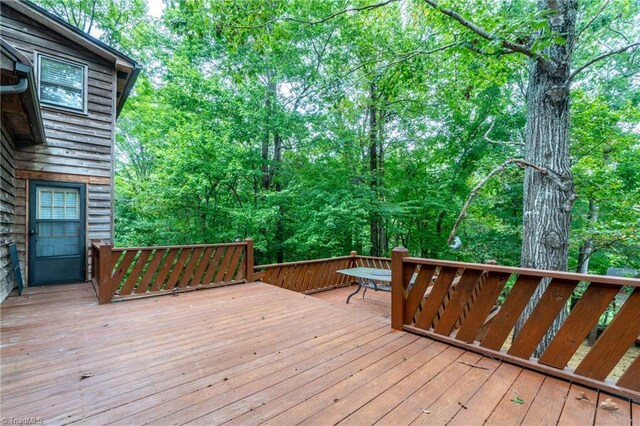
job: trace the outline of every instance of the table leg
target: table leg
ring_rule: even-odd
[[[349,304],[349,302],[352,296],[356,295],[360,290],[362,286],[362,284],[361,280],[358,280],[358,286],[356,290],[356,291],[349,295],[346,301],[346,304]],[[365,290],[366,292],[366,287]]]

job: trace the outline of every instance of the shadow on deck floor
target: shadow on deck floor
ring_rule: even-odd
[[[381,309],[390,293],[367,292],[366,300],[357,295],[348,306],[344,304],[350,288],[306,296],[260,283],[255,283],[98,306],[92,286],[83,284],[28,289],[25,296],[8,298],[1,306],[1,417],[10,418],[41,417],[46,424],[86,423],[91,424],[187,423],[206,424],[391,424],[520,424],[640,424],[640,406],[615,397],[619,410],[611,411],[595,408],[607,395],[424,338],[389,329],[388,309]]]

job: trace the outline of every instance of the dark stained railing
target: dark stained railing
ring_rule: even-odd
[[[114,248],[107,244],[96,242],[92,243],[92,281],[98,289],[99,304],[108,303],[116,300],[154,295],[170,294],[210,287],[248,282],[253,280],[253,240],[247,240],[239,243],[150,247]]]
[[[338,270],[359,267],[370,267],[380,269],[390,269],[390,258],[360,256],[354,251],[348,256],[293,262],[255,266],[256,273],[255,278],[272,285],[297,292],[308,294],[353,284],[353,278],[337,273]],[[386,284],[382,282],[378,284]]]
[[[255,267],[256,273],[255,277],[263,282],[293,291],[303,293],[311,293],[338,287],[343,286],[350,285],[349,278],[336,272],[341,269],[346,269],[352,267],[354,259],[351,255],[340,257],[278,264],[260,265]]]
[[[354,251],[349,256],[257,266],[253,266],[253,240],[238,243],[202,245],[134,248],[113,248],[108,244],[92,243],[92,280],[98,289],[100,304],[116,300],[165,294],[259,280],[278,287],[307,294],[352,284],[354,280],[336,271],[356,267],[369,267],[392,270],[391,324],[393,328],[425,336],[511,363],[640,401],[640,356],[625,367],[615,382],[606,379],[640,335],[640,280],[614,277],[415,258],[402,248],[394,249],[392,258],[360,256]],[[624,290],[628,297],[596,342],[572,371],[567,365],[609,305]],[[532,355],[562,309],[566,309],[570,300],[576,301],[566,319],[539,358]],[[548,285],[515,339],[509,344],[515,325],[539,286]],[[581,292],[576,291],[580,282]]]
[[[405,248],[393,250],[392,263],[392,328],[422,335],[495,358],[635,399],[640,399],[640,356],[635,359],[615,382],[605,380],[640,335],[640,280],[623,278],[445,261],[409,257]],[[600,336],[574,370],[567,368],[569,362],[609,305],[624,287],[631,293]],[[577,300],[566,319],[539,358],[532,357],[542,339],[572,296]],[[521,314],[544,279],[549,284],[518,334],[508,348],[503,348]],[[580,282],[588,286],[582,294],[574,293]],[[508,291],[506,285],[510,279],[516,281]],[[496,305],[502,292],[504,303]]]

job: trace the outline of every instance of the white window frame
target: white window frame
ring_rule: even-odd
[[[88,99],[88,65],[84,63],[73,61],[55,56],[38,52],[35,52],[36,58],[37,81],[38,97],[43,107],[57,109],[70,112],[78,113],[86,115],[87,113]],[[79,109],[62,105],[44,100],[40,97],[40,77],[41,73],[40,71],[42,62],[41,59],[43,57],[55,61],[83,68],[83,86],[82,90],[83,100],[83,104],[82,109]]]

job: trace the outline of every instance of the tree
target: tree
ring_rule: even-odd
[[[621,53],[639,47],[640,42],[630,43],[588,60],[582,65],[572,70],[574,51],[579,36],[576,32],[578,9],[578,0],[550,0],[538,2],[536,16],[540,17],[528,45],[512,39],[507,35],[503,36],[495,30],[488,31],[455,11],[444,7],[432,0],[424,0],[428,5],[462,25],[478,36],[505,50],[524,55],[529,58],[529,74],[527,90],[527,115],[525,145],[525,169],[521,266],[540,269],[567,270],[569,238],[572,208],[576,195],[570,168],[570,142],[569,138],[570,114],[570,85],[577,75],[595,63],[612,55]],[[516,326],[516,335],[528,318],[549,283],[543,280]],[[566,317],[566,310],[562,310],[534,355],[539,355],[553,337]],[[590,20],[581,31],[589,26]]]
[[[351,251],[386,255],[390,246],[402,244],[419,256],[480,262],[491,258],[508,265],[525,264],[520,255],[524,235],[535,234],[532,219],[523,218],[524,207],[535,188],[545,188],[551,238],[535,240],[556,264],[567,252],[571,269],[588,258],[590,271],[603,273],[608,266],[638,266],[637,143],[637,55],[617,54],[637,37],[637,4],[622,0],[578,4],[571,45],[567,43],[572,23],[559,19],[573,3],[534,4],[522,1],[468,2],[460,13],[437,7],[457,4],[452,0],[429,4],[419,0],[314,0],[221,2],[216,0],[168,1],[160,20],[130,13],[137,8],[116,10],[111,5],[145,5],[142,0],[111,0],[95,3],[94,33],[143,62],[143,72],[120,117],[116,137],[116,242],[137,245],[227,241],[250,236],[255,238],[258,263],[342,255]],[[551,132],[557,143],[549,154],[563,153],[559,161],[535,157],[524,142],[547,137],[532,130],[556,126],[569,132]],[[81,27],[94,2],[84,0],[41,0]],[[465,243],[455,252],[447,247],[447,231],[454,227]],[[566,232],[567,217],[571,225],[560,247],[547,251],[543,244]],[[578,261],[580,247],[591,241],[592,253]],[[598,221],[589,220],[589,199],[598,207]],[[572,191],[579,195],[569,213],[556,205],[571,206]],[[524,165],[528,183],[525,192],[522,171],[515,164]],[[454,226],[458,210],[467,217]],[[553,96],[560,98],[560,107],[551,108]],[[477,186],[498,167],[495,177]],[[71,4],[80,10],[65,16]],[[463,209],[470,193],[478,195]],[[571,81],[555,92],[563,78]]]

